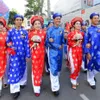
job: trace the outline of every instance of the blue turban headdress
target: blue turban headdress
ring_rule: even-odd
[[[62,15],[59,13],[54,13],[53,15],[53,19],[55,19],[57,17],[61,17],[62,19]]]
[[[20,18],[23,20],[24,20],[24,17],[21,15],[17,14],[14,16],[14,20],[19,17]]]
[[[100,16],[98,13],[93,13],[90,15],[90,19],[91,19],[95,16],[99,16],[98,17]]]

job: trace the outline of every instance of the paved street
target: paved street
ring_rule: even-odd
[[[100,75],[99,73],[96,77],[97,81],[97,88],[96,90],[92,90],[88,85],[86,81],[86,74],[82,72],[80,75],[79,82],[80,82],[80,86],[76,89],[78,90],[75,90],[71,89],[71,85],[69,79],[69,72],[67,68],[65,66],[65,60],[63,63],[63,67],[60,79],[61,87],[60,93],[59,97],[55,97],[53,96],[51,91],[50,88],[50,83],[49,76],[44,75],[42,87],[41,93],[40,97],[35,97],[33,91],[32,92],[31,77],[30,73],[31,71],[31,65],[29,62],[28,66],[29,70],[27,71],[29,72],[28,79],[29,77],[28,82],[28,84],[26,88],[21,90],[21,96],[17,99],[20,100],[100,100],[100,85],[99,87],[100,83]],[[9,93],[9,89],[3,89],[3,95],[1,99],[0,97],[0,100],[12,100],[11,95]]]

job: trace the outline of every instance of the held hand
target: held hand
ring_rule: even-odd
[[[13,55],[13,57],[16,53],[15,50],[11,48],[7,48],[7,53]]]
[[[89,42],[87,45],[86,43],[86,48],[90,48],[91,46],[91,44]]]
[[[60,51],[63,47],[63,45],[62,45],[59,47]]]
[[[64,38],[67,39],[68,34],[66,33],[65,32]]]
[[[40,43],[34,43],[34,46],[32,47],[36,48],[39,44]]]
[[[8,47],[12,46],[12,43],[11,42],[7,44]]]
[[[29,62],[30,60],[30,58],[26,58],[26,61]]]
[[[54,42],[53,38],[49,38],[49,42]]]
[[[34,43],[31,47],[30,49],[35,48],[38,46],[38,43]]]
[[[89,52],[87,55],[87,59],[90,60],[91,58],[91,56]]]
[[[72,39],[72,40],[76,40],[77,38],[75,34],[73,38]]]
[[[76,43],[77,46],[81,45],[82,40],[78,40]]]

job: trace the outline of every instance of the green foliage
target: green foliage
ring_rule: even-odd
[[[14,23],[14,15],[18,13],[17,12],[15,9],[12,9],[10,12],[8,23],[9,25],[13,25]]]
[[[42,12],[43,4],[44,0],[26,0],[27,2],[26,6],[25,4],[26,8],[26,11],[24,16],[28,18],[30,18],[31,14],[32,15],[40,14],[41,16]]]

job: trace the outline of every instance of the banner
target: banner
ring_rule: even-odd
[[[68,13],[76,10],[81,9],[81,0],[59,0],[55,6],[54,12],[59,12],[63,14],[67,14]]]
[[[0,17],[4,17],[8,22],[9,14],[9,9],[5,3],[4,4],[3,0],[0,0]]]
[[[100,0],[93,0],[93,5],[95,5],[100,4]]]

